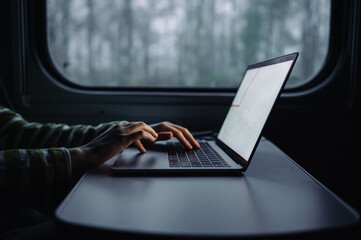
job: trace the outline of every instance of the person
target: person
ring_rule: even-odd
[[[13,238],[12,229],[20,228],[22,233],[24,227],[29,228],[29,223],[42,224],[48,220],[48,216],[32,209],[40,206],[44,209],[46,205],[53,201],[53,195],[61,189],[69,189],[63,186],[72,186],[75,176],[81,175],[90,169],[98,166],[133,144],[141,153],[146,153],[145,144],[150,144],[162,140],[168,140],[175,136],[187,149],[199,148],[199,144],[186,128],[169,122],[162,122],[150,125],[143,122],[135,122],[119,121],[104,123],[95,126],[81,124],[72,126],[65,124],[28,122],[20,114],[0,105],[0,187],[2,194],[0,207],[3,214],[0,224],[0,232],[5,232],[5,237],[8,231]],[[26,218],[31,219],[25,223],[13,223]]]

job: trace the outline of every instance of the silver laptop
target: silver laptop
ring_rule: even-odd
[[[143,154],[133,147],[129,147],[116,156],[116,159],[112,167],[113,173],[144,173],[223,173],[238,173],[247,169],[254,153],[261,138],[262,130],[274,105],[286,83],[298,56],[298,52],[283,56],[248,66],[241,83],[230,107],[227,115],[222,125],[217,137],[214,141],[200,141],[201,149],[187,150],[178,142],[174,140],[166,142],[161,142],[154,144]]]

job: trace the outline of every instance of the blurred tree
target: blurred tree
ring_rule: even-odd
[[[94,53],[95,51],[94,40],[96,32],[95,13],[94,8],[95,8],[94,4],[94,0],[87,0],[87,7],[88,11],[86,23],[87,23],[87,28],[86,28],[88,33],[87,38],[87,49],[88,57],[87,61],[88,65],[88,76],[85,80],[84,84],[88,85],[94,83],[97,78],[97,73],[95,63]]]
[[[239,79],[248,64],[295,51],[301,52],[298,62],[289,81],[288,86],[306,82],[316,74],[322,66],[328,50],[327,42],[329,37],[330,11],[330,0],[301,0],[297,1],[285,0],[122,0],[69,0],[65,1],[47,0],[48,38],[50,53],[59,70],[67,76],[70,80],[83,85],[108,86],[163,86],[236,87],[239,83]]]

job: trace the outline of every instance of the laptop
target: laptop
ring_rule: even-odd
[[[117,155],[114,163],[111,168],[113,174],[122,173],[173,173],[206,173],[238,173],[246,171],[255,152],[262,135],[262,131],[274,105],[284,87],[296,61],[298,56],[297,52],[248,66],[235,96],[218,134],[215,140],[199,141],[201,148],[199,149],[187,150],[178,142],[174,140],[165,142],[159,142],[152,145],[148,148],[146,153],[142,154],[134,147],[129,147]]]

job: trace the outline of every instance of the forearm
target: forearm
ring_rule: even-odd
[[[65,124],[45,123],[47,124],[35,123],[30,123],[25,120],[18,114],[6,108],[0,107],[0,150],[11,149],[17,149],[22,148],[26,149],[33,148],[67,147],[74,147],[82,145],[90,141],[103,132],[115,122],[98,124],[97,126],[85,125],[80,125],[70,126]],[[126,123],[125,121],[116,123]]]

